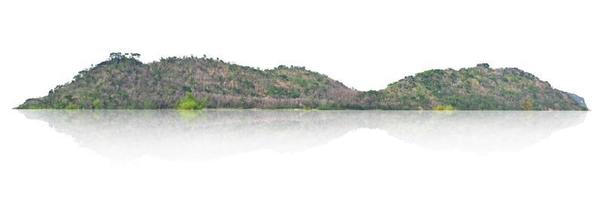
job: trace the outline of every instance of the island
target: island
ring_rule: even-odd
[[[349,87],[323,74],[295,66],[280,66],[267,70],[230,63],[216,58],[190,56],[162,58],[158,61],[144,63],[138,60],[140,53],[110,53],[108,59],[85,70],[81,71],[69,82],[51,89],[46,96],[28,99],[16,109],[201,109],[205,108],[270,109],[319,109],[323,110],[344,109],[366,110],[370,109],[393,110],[576,110],[583,111],[588,110],[583,97],[553,88],[548,82],[541,80],[532,74],[516,68],[493,68],[484,63],[471,67],[459,69],[433,69],[410,76],[389,84],[386,88],[378,90],[360,91]]]

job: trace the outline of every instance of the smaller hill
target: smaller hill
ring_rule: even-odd
[[[576,95],[555,89],[547,82],[541,80],[531,74],[516,68],[491,69],[488,64],[480,64],[475,67],[457,70],[449,69],[442,70],[438,69],[425,71],[390,84],[384,89],[377,92],[379,107],[385,109],[448,109],[471,110],[587,110],[584,99]]]

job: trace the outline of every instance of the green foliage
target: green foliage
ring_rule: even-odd
[[[101,109],[105,108],[103,102],[101,101],[103,100],[97,99],[93,101],[92,105],[94,109]]]
[[[471,68],[459,69],[430,70],[403,79],[388,85],[385,89],[360,92],[322,74],[307,70],[303,67],[283,66],[267,70],[263,70],[224,62],[219,59],[188,57],[168,57],[156,62],[144,64],[136,60],[138,53],[112,53],[110,59],[78,73],[71,82],[55,87],[45,97],[28,100],[17,108],[38,109],[43,108],[66,109],[156,109],[173,108],[190,110],[201,109],[208,106],[213,108],[262,108],[349,109],[390,109],[481,110],[486,109],[523,110],[587,110],[585,103],[579,98],[553,88],[546,82],[541,81],[531,74],[514,68],[493,69],[484,64]],[[210,103],[207,97],[199,101],[191,94],[206,94],[212,98]],[[180,100],[173,98],[184,93]]]
[[[434,107],[433,110],[440,111],[451,111],[456,109],[451,105],[438,105]]]
[[[341,109],[341,106],[333,103],[326,103],[324,104],[320,104],[317,109],[320,110],[336,110]]]
[[[66,109],[78,109],[82,108],[78,105],[73,103],[68,104],[65,108]]]
[[[528,99],[524,101],[523,102],[521,105],[522,110],[533,110],[534,108],[534,104],[533,100],[529,99]]]
[[[142,108],[145,109],[156,109],[157,107],[153,102],[146,100],[148,101],[144,101],[142,105]]]
[[[301,94],[298,90],[295,89],[287,90],[283,88],[277,87],[271,86],[273,87],[269,87],[268,90],[267,94],[272,97],[283,98],[298,98],[302,95]]]
[[[248,80],[243,80],[242,83],[242,87],[245,89],[250,90],[255,89],[255,85],[253,84],[254,83]]]
[[[197,110],[204,109],[207,105],[207,98],[204,99],[200,101],[198,100],[189,92],[179,101],[176,108],[179,110]]]

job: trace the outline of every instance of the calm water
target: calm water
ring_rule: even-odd
[[[148,155],[167,158],[211,158],[264,149],[287,152],[303,151],[316,146],[326,144],[351,132],[363,129],[382,130],[400,142],[409,143],[432,149],[470,151],[474,152],[513,151],[528,147],[551,136],[554,132],[583,123],[588,112],[427,112],[405,111],[292,111],[270,110],[266,111],[246,110],[164,111],[37,111],[20,111],[27,119],[44,121],[56,131],[73,137],[80,145],[110,157],[133,159],[142,155]]]
[[[340,199],[358,198],[369,199],[396,199],[407,197],[414,199],[547,199],[552,198],[581,199],[597,199],[602,196],[599,191],[602,165],[598,159],[602,149],[598,115],[594,112],[431,112],[396,111],[313,111],[263,110],[149,111],[106,111],[12,110],[2,114],[3,128],[0,140],[0,178],[0,186],[8,196],[22,196],[26,199],[66,198],[71,199],[138,199],[143,198],[188,199],[219,198],[228,199],[313,199],[317,198]]]

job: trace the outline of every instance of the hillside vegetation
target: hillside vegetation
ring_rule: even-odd
[[[515,68],[492,69],[486,64],[481,64],[475,67],[461,69],[431,70],[411,76],[390,84],[384,90],[358,91],[347,86],[322,74],[307,70],[303,67],[281,66],[273,69],[265,70],[228,63],[218,59],[202,57],[170,57],[146,64],[137,60],[138,54],[112,53],[109,59],[77,74],[71,82],[55,87],[45,97],[29,99],[17,108],[24,109],[177,109],[228,108],[267,108],[340,109],[395,109],[418,110],[422,109],[447,110],[587,110],[584,100],[576,95],[555,89],[548,83],[540,80],[533,75]]]

